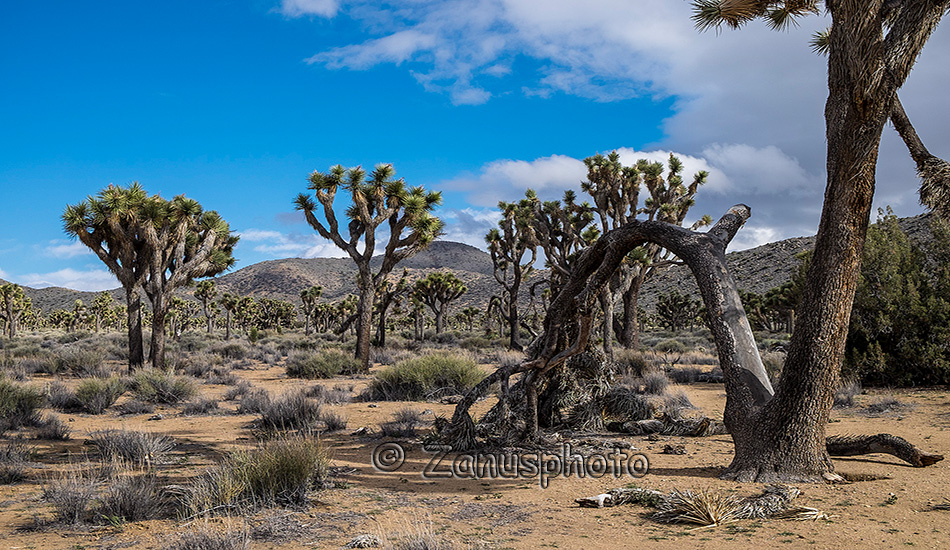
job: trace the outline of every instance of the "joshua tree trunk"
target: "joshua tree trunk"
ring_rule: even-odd
[[[640,348],[639,334],[638,301],[640,290],[644,281],[644,277],[638,275],[632,282],[622,295],[623,311],[623,320],[622,330],[620,334],[621,342],[626,349],[636,350]]]
[[[129,372],[130,374],[144,365],[144,352],[141,311],[141,298],[136,289],[127,287],[126,290],[128,337],[129,349]]]
[[[375,294],[375,286],[373,282],[373,277],[369,270],[368,260],[364,270],[361,265],[358,279],[360,296],[357,307],[356,331],[357,335],[355,357],[361,361],[363,372],[368,371],[370,366],[370,345],[372,326],[372,317]]]
[[[165,366],[165,348],[166,334],[165,321],[168,311],[168,306],[162,294],[152,295],[151,303],[153,308],[152,315],[150,358],[153,369],[163,369]]]

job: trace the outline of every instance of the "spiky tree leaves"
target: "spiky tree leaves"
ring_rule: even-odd
[[[430,308],[435,316],[436,324],[436,333],[441,334],[444,329],[445,314],[450,304],[464,294],[468,290],[463,282],[451,272],[433,272],[423,279],[416,281],[414,288],[414,297]]]
[[[485,238],[493,264],[493,271],[496,282],[502,286],[503,292],[497,298],[500,305],[500,311],[509,328],[509,348],[516,350],[522,350],[520,335],[521,318],[518,306],[518,300],[521,286],[530,276],[537,258],[537,251],[539,243],[535,230],[535,213],[538,200],[530,194],[518,202],[499,202],[498,207],[502,215],[497,228],[491,229]]]
[[[141,310],[138,292],[141,288],[150,300],[152,308],[152,336],[151,357],[153,366],[164,367],[165,316],[168,311],[170,293],[197,278],[212,276],[222,272],[235,263],[231,252],[239,237],[231,235],[228,224],[214,211],[204,211],[198,202],[180,195],[169,201],[157,195],[149,196],[137,182],[126,188],[110,185],[94,197],[90,196],[82,203],[67,206],[63,215],[64,229],[92,249],[125,288],[129,306],[130,370],[142,364],[141,335]]]
[[[13,283],[0,285],[0,317],[6,325],[6,331],[9,338],[15,338],[21,316],[32,308],[32,301],[26,297],[21,286]]]
[[[418,187],[407,187],[403,179],[395,179],[395,170],[391,164],[378,164],[369,177],[361,167],[347,169],[337,164],[324,174],[316,170],[310,175],[308,187],[314,195],[299,194],[294,202],[297,209],[303,211],[309,224],[324,238],[329,240],[349,255],[357,265],[358,273],[357,285],[360,297],[357,309],[357,343],[355,355],[362,362],[364,370],[369,368],[369,350],[374,304],[377,291],[388,275],[398,263],[425,248],[442,232],[442,222],[430,213],[441,201],[441,194]],[[384,226],[389,234],[379,267],[374,274],[370,268],[370,261],[377,248],[377,230]],[[334,206],[336,195],[341,190],[348,195],[349,203],[345,211],[346,237],[342,230]]]
[[[838,380],[874,195],[876,166],[882,131],[898,105],[897,91],[904,83],[931,34],[950,7],[947,0],[849,2],[838,0],[823,2],[832,19],[831,30],[817,42],[828,52],[828,97],[825,108],[827,149],[827,183],[814,252],[802,292],[801,303],[781,380],[774,396],[761,405],[743,398],[744,384],[726,388],[729,398],[724,416],[736,446],[735,458],[723,476],[743,481],[814,479],[833,476],[833,466],[824,444],[825,430]],[[818,2],[735,0],[694,0],[694,16],[699,28],[738,27],[759,17],[774,22],[815,12]],[[918,168],[927,179],[922,192],[925,201],[940,196],[948,180],[925,173],[918,161]]]

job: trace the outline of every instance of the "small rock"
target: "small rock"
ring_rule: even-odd
[[[379,405],[372,403],[371,403],[367,405],[369,409],[370,408],[378,408],[379,406]]]
[[[686,455],[686,449],[684,445],[678,445],[668,444],[664,446],[662,453],[664,454],[679,455]]]
[[[354,537],[344,548],[376,548],[381,546],[382,542],[378,536],[369,534],[362,534]]]
[[[151,421],[162,420],[164,419],[164,415],[160,414],[155,414],[150,417],[147,420]]]

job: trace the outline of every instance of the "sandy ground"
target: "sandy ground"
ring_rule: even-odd
[[[433,455],[423,451],[419,438],[400,442],[406,450],[405,465],[393,472],[380,472],[371,465],[372,450],[389,440],[352,434],[361,426],[375,430],[397,410],[409,406],[423,412],[429,424],[436,415],[450,416],[454,405],[431,403],[354,402],[330,407],[348,417],[348,429],[325,437],[335,467],[345,473],[336,478],[340,486],[317,493],[309,510],[267,510],[248,518],[230,519],[232,525],[246,524],[255,538],[252,548],[341,548],[355,536],[367,533],[383,537],[422,530],[455,542],[455,547],[516,548],[615,548],[641,545],[653,548],[717,548],[737,546],[763,548],[857,548],[950,548],[950,511],[932,509],[950,496],[950,460],[919,470],[886,455],[835,459],[836,470],[856,482],[837,485],[804,485],[797,503],[822,510],[830,519],[815,521],[778,520],[742,521],[711,529],[691,530],[689,526],[664,524],[651,520],[647,509],[635,506],[600,509],[578,508],[573,499],[632,484],[654,489],[722,489],[745,497],[759,492],[762,486],[722,481],[716,477],[733,456],[729,435],[703,438],[663,437],[651,442],[647,437],[608,435],[575,437],[574,442],[606,442],[606,448],[577,446],[588,455],[616,445],[634,448],[649,459],[649,471],[644,477],[557,477],[542,489],[539,477],[520,479],[426,479],[421,474]],[[65,465],[96,453],[86,442],[89,432],[111,426],[171,435],[179,445],[158,471],[173,483],[181,483],[231,450],[255,445],[249,426],[256,416],[233,414],[234,403],[222,402],[223,415],[186,417],[176,407],[158,408],[162,420],[148,420],[151,415],[119,416],[111,410],[102,415],[61,415],[73,429],[72,439],[61,443],[33,441],[36,463],[27,480],[13,485],[0,485],[0,549],[165,548],[176,533],[195,527],[196,522],[165,520],[114,525],[68,526],[47,523],[53,515],[41,498],[43,482]],[[856,408],[834,411],[828,434],[891,433],[904,437],[929,451],[947,454],[950,448],[950,391],[886,391],[872,390],[856,398]],[[261,367],[233,372],[274,393],[314,383],[286,378],[281,367]],[[698,384],[683,387],[693,403],[707,416],[721,417],[725,396],[722,385]],[[883,395],[893,396],[910,407],[870,417],[860,408]],[[339,379],[320,383],[353,385],[357,393],[367,379]],[[219,398],[227,387],[204,385],[202,393]],[[662,454],[668,444],[686,446],[686,455]],[[43,376],[36,376],[33,384],[44,384]]]

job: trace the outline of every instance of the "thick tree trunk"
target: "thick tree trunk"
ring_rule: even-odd
[[[141,298],[136,290],[126,288],[127,315],[127,328],[129,351],[128,361],[130,374],[144,365],[144,348],[142,328],[141,307]]]
[[[642,276],[638,275],[632,282],[622,295],[623,311],[623,321],[622,330],[620,334],[622,345],[627,349],[636,350],[640,348],[639,334],[638,303],[639,293],[644,280]]]
[[[167,316],[167,306],[164,300],[164,296],[159,294],[152,297],[152,322],[150,354],[152,369],[165,369],[165,347],[166,335],[165,320]]]
[[[520,340],[520,315],[517,300],[517,296],[519,285],[514,285],[510,300],[508,321],[509,329],[509,349],[517,351],[523,351],[523,346]]]
[[[355,356],[361,363],[361,368],[365,373],[370,367],[370,344],[372,328],[372,321],[375,293],[372,276],[367,265],[365,269],[361,269],[358,278],[360,296],[357,307],[356,331],[357,336]]]
[[[377,322],[376,339],[376,346],[380,348],[384,348],[386,344],[386,311],[388,308],[388,303],[384,303],[379,309]]]
[[[231,339],[232,331],[232,318],[230,310],[226,310],[226,333],[225,338],[227,342]]]
[[[613,358],[612,350],[613,336],[613,321],[614,313],[613,294],[607,285],[602,291],[599,298],[603,315],[602,331],[603,341],[602,348],[609,360]]]
[[[444,329],[444,317],[445,309],[444,304],[443,306],[436,308],[435,315],[436,330],[436,334],[441,334]]]

